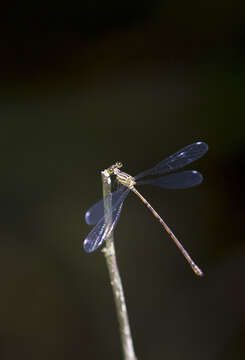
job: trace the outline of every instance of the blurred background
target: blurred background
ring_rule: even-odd
[[[244,285],[245,267],[244,220],[245,136],[244,127],[245,37],[244,10],[238,1],[190,1],[186,3],[170,1],[126,1],[122,3],[108,1],[101,3],[84,1],[76,12],[60,5],[58,14],[51,8],[48,14],[41,4],[35,3],[36,17],[26,13],[22,20],[29,30],[20,34],[19,23],[6,23],[0,40],[1,48],[0,116],[1,120],[1,203],[0,282],[1,286],[0,357],[5,360],[18,358],[33,359],[122,359],[116,314],[104,258],[100,251],[87,255],[80,246],[91,228],[83,221],[86,210],[102,196],[100,172],[117,160],[123,162],[125,171],[133,175],[153,166],[159,161],[185,146],[197,141],[209,143],[209,153],[187,168],[201,171],[205,177],[201,186],[187,190],[165,190],[146,186],[139,189],[162,216],[206,274],[201,280],[195,276],[166,233],[139,200],[131,193],[125,203],[115,234],[116,249],[127,301],[131,327],[138,359],[210,359],[243,359],[245,352],[245,292]],[[51,32],[47,30],[49,24],[71,30]],[[8,12],[13,21],[21,9],[17,7]]]

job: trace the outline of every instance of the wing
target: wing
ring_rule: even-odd
[[[197,171],[192,170],[188,171],[184,171],[177,173],[172,174],[157,178],[146,180],[142,180],[138,182],[137,181],[137,185],[146,184],[148,184],[168,189],[183,189],[188,188],[199,185],[202,182],[203,178],[202,174]]]
[[[85,216],[85,220],[88,225],[92,225],[97,224],[100,219],[104,216],[104,200],[102,199],[96,203],[91,207],[89,209],[86,213]],[[113,209],[117,203],[121,196],[123,192],[127,189],[125,186],[121,186],[117,191],[115,191],[111,194],[112,208]]]
[[[183,167],[191,163],[201,157],[206,153],[208,149],[208,145],[203,142],[197,142],[192,144],[185,147],[174,154],[163,160],[154,167],[139,174],[134,178],[137,179],[150,175],[154,175],[167,173],[171,171],[174,171]]]
[[[127,190],[123,192],[112,210],[112,221],[110,226],[106,226],[105,216],[102,216],[102,217],[95,226],[90,232],[86,238],[83,243],[83,247],[85,251],[89,253],[95,251],[106,239],[110,235],[112,231],[115,227],[117,223],[122,207],[124,201],[130,190],[131,189],[125,189]]]

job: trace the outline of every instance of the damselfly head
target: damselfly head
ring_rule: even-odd
[[[110,175],[114,174],[115,169],[118,169],[122,167],[124,165],[120,162],[116,162],[116,163],[107,169],[107,171],[109,174]]]

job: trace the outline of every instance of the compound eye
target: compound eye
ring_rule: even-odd
[[[113,168],[111,168],[113,167],[109,168],[109,173],[113,173]]]
[[[117,167],[120,168],[124,165],[120,162],[117,162]]]

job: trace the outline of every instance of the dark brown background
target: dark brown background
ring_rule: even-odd
[[[0,312],[0,359],[122,359],[113,300],[103,257],[100,251],[89,255],[79,248],[90,229],[84,222],[85,210],[101,197],[100,171],[118,160],[124,162],[124,170],[133,175],[151,166],[182,147],[198,140],[206,141],[211,146],[206,156],[190,167],[201,171],[206,179],[200,187],[182,191],[166,191],[155,188],[142,187],[141,191],[172,228],[206,273],[203,279],[196,278],[168,237],[145,207],[132,194],[126,201],[115,235],[116,247],[127,300],[133,335],[138,359],[206,360],[243,359],[245,326],[244,201],[244,152],[245,26],[242,19],[243,9],[234,1],[208,1],[182,3],[169,1],[135,2],[124,1],[121,5],[109,0],[99,4],[88,2],[71,11],[65,7],[48,12],[37,4],[36,17],[28,13],[14,21],[22,7],[9,10],[9,22],[4,25],[0,42],[1,50],[0,116],[1,120],[1,185]],[[70,31],[49,31],[50,24],[57,30],[66,27]],[[25,24],[27,31],[21,32]]]

